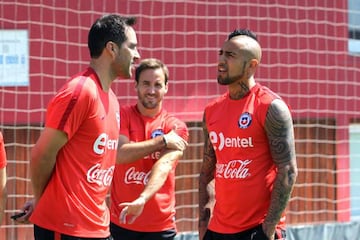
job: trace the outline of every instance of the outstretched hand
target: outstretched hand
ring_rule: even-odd
[[[145,197],[140,196],[140,197],[131,202],[128,202],[120,203],[118,206],[123,208],[120,214],[120,222],[124,224],[129,223],[127,224],[132,224],[141,213],[143,212],[144,206],[146,202],[144,198]]]

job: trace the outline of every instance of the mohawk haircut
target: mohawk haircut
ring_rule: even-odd
[[[236,36],[244,35],[250,37],[256,41],[258,42],[257,35],[255,33],[248,29],[236,29],[228,35],[228,40],[229,40]]]

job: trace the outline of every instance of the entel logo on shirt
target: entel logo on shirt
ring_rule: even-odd
[[[237,137],[225,137],[223,133],[221,131],[218,135],[215,131],[211,131],[210,133],[209,131],[209,137],[212,144],[213,144],[214,150],[218,150],[221,151],[224,147],[231,148],[246,148],[250,147],[250,148],[254,147],[252,139],[252,137],[245,138]]]
[[[110,150],[116,150],[118,145],[118,139],[109,139],[109,136],[105,133],[103,133],[98,136],[93,145],[93,150],[96,154],[100,154],[99,155],[104,153],[106,148]]]

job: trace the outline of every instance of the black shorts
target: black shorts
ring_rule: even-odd
[[[262,226],[263,225],[259,225],[255,227],[248,230],[232,234],[225,234],[214,232],[208,229],[205,234],[204,238],[201,240],[269,240],[263,231]],[[275,233],[275,239],[281,240],[285,240],[286,238],[286,233],[285,229]]]
[[[175,229],[167,230],[168,231],[152,232],[141,232],[129,230],[121,227],[113,223],[110,223],[110,230],[114,240],[171,240],[175,239],[176,233]]]
[[[34,225],[34,239],[37,240],[112,240],[114,239],[110,236],[106,238],[84,238],[71,236],[59,233],[40,227],[36,225]]]

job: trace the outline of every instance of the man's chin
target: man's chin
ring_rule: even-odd
[[[217,78],[217,80],[218,84],[223,85],[229,85],[230,84],[228,80],[227,82],[226,79],[221,78]]]

